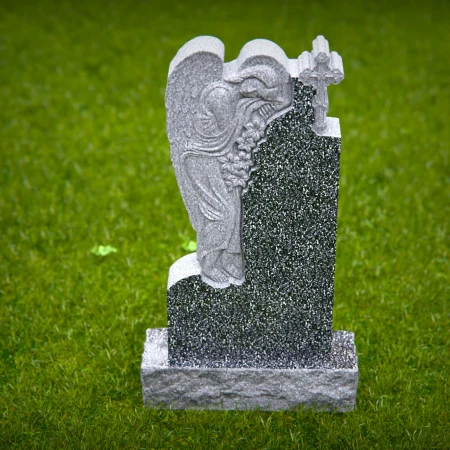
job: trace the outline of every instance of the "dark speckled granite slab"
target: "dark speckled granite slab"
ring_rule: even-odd
[[[261,144],[255,156],[256,167],[247,192],[244,196],[243,238],[246,273],[246,282],[241,286],[231,286],[225,289],[216,289],[203,283],[198,275],[179,281],[168,290],[168,332],[169,366],[217,367],[315,368],[328,366],[331,354],[334,278],[339,172],[340,138],[315,135],[310,128],[314,118],[312,103],[313,90],[294,79],[294,108],[286,114],[276,119],[268,126],[266,143]]]

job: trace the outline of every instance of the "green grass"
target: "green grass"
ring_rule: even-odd
[[[450,106],[449,83],[450,11],[447,1],[334,3],[321,1],[172,2],[128,1],[0,1],[0,448],[32,449],[95,448],[233,448],[242,449],[333,448],[450,448],[449,411],[449,255],[448,251]],[[330,89],[330,115],[340,117],[343,136],[334,319],[334,328],[355,331],[360,370],[357,409],[349,414],[314,413],[310,411],[274,412],[230,412],[146,410],[142,405],[139,371],[145,328],[166,326],[165,287],[169,265],[185,253],[181,245],[195,238],[179,194],[171,166],[165,128],[164,91],[169,63],[179,47],[195,35],[208,34],[221,38],[227,47],[227,60],[234,59],[245,41],[262,36],[278,43],[291,58],[310,48],[313,38],[322,32],[343,57],[347,79]],[[119,249],[105,257],[90,253],[97,244]]]

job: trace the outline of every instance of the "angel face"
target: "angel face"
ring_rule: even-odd
[[[267,101],[273,101],[277,99],[279,89],[277,87],[271,88],[267,88],[264,83],[260,80],[256,78],[252,77],[253,78],[248,78],[243,81],[240,86],[240,93],[243,97],[252,98],[260,98]]]

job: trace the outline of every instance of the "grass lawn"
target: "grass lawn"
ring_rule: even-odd
[[[217,2],[0,0],[0,449],[193,448],[225,449],[356,448],[450,448],[449,365],[449,223],[450,7],[447,1],[387,2],[331,2],[311,0]],[[330,116],[341,117],[342,147],[334,321],[334,329],[355,331],[360,370],[357,408],[352,413],[200,411],[148,410],[142,404],[139,370],[146,328],[166,326],[165,287],[169,265],[185,253],[181,244],[195,237],[176,185],[165,130],[164,93],[169,63],[179,48],[190,38],[204,34],[217,36],[226,44],[226,60],[234,59],[246,41],[261,36],[276,41],[292,59],[311,47],[312,39],[322,33],[343,57],[346,79],[338,86],[330,86]],[[104,257],[89,253],[94,245],[111,245],[119,251]]]

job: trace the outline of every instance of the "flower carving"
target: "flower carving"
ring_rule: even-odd
[[[251,169],[254,165],[252,158],[253,149],[257,146],[257,142],[264,136],[265,128],[265,122],[261,119],[254,118],[252,122],[245,124],[241,136],[236,141],[231,151],[227,155],[217,158],[221,164],[221,170],[222,176],[229,190],[239,187],[243,189],[246,189],[250,176]]]

